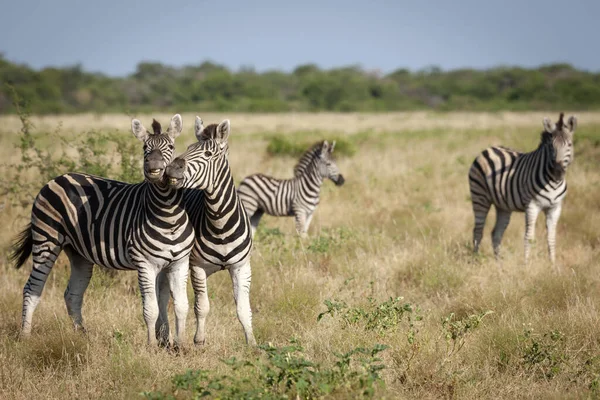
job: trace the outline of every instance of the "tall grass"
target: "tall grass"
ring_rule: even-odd
[[[391,124],[392,116],[355,116],[361,128],[321,115],[291,118],[283,130],[281,116],[232,117],[231,167],[237,182],[253,172],[288,177],[295,162],[291,156],[268,155],[267,148],[273,135],[285,131],[284,139],[295,145],[335,137],[357,150],[337,160],[347,182],[342,188],[326,182],[307,240],[297,238],[292,219],[264,217],[256,235],[251,296],[256,337],[263,348],[247,349],[235,312],[228,273],[217,273],[208,280],[212,308],[207,323],[208,345],[201,347],[191,346],[192,327],[186,333],[188,347],[179,356],[157,349],[146,349],[140,299],[135,273],[120,273],[113,277],[96,272],[85,297],[84,310],[87,336],[72,331],[62,296],[69,275],[65,257],[61,257],[51,275],[34,318],[33,336],[28,342],[18,341],[22,288],[31,269],[15,270],[5,262],[9,241],[26,220],[32,202],[13,202],[20,185],[40,184],[38,175],[21,175],[14,191],[3,195],[4,210],[0,211],[2,260],[0,279],[0,398],[135,398],[143,395],[188,398],[213,383],[213,396],[234,397],[246,392],[286,396],[346,398],[359,395],[378,398],[583,398],[600,396],[600,277],[598,273],[600,241],[600,170],[600,118],[598,114],[579,115],[579,129],[575,135],[575,161],[567,176],[569,189],[557,231],[557,270],[551,269],[546,252],[543,217],[539,220],[531,264],[523,265],[524,216],[515,213],[505,235],[502,261],[494,261],[490,237],[494,216],[490,214],[480,256],[473,257],[470,242],[473,221],[466,174],[475,154],[493,143],[528,151],[538,145],[542,114],[520,114],[513,117],[453,113],[445,115],[423,115],[421,128],[409,114]],[[91,129],[135,145],[125,117],[119,131],[82,116],[66,119],[57,134],[71,142],[83,140]],[[7,124],[0,135],[0,153],[8,163],[20,164],[22,155],[16,149],[20,127]],[[45,145],[66,149],[62,142],[44,143],[44,124],[33,118],[32,137]],[[187,133],[178,138],[177,151],[194,141],[190,118],[184,118]],[[369,354],[360,353],[381,346],[376,362],[363,364]],[[6,165],[0,172],[10,181],[15,167]],[[116,160],[109,165],[116,175],[122,169]],[[369,375],[369,365],[377,365],[377,377]],[[307,380],[315,385],[312,392],[304,390]],[[267,379],[276,372],[285,380]],[[105,154],[120,160],[114,149]],[[319,129],[307,129],[312,121]]]

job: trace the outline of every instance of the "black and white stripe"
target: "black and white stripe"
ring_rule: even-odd
[[[306,236],[313,215],[320,201],[320,189],[325,178],[329,178],[338,186],[343,185],[344,179],[332,157],[335,141],[330,146],[326,140],[314,145],[302,156],[294,169],[294,178],[286,180],[278,179],[260,174],[250,175],[241,182],[238,189],[238,193],[250,217],[253,235],[264,213],[274,216],[295,216],[296,231],[302,236]]]
[[[529,258],[530,242],[534,236],[535,222],[540,211],[546,214],[548,249],[551,261],[555,263],[555,247],[556,225],[560,216],[562,203],[567,191],[565,176],[567,169],[572,162],[574,157],[572,141],[577,122],[575,117],[571,116],[565,125],[562,112],[558,121],[555,125],[548,118],[544,119],[544,131],[541,135],[541,142],[536,150],[529,153],[522,153],[502,147],[492,147],[485,150],[474,160],[469,172],[469,183],[472,203],[475,219],[473,238],[474,251],[477,252],[482,238],[486,217],[492,204],[496,207],[496,223],[492,232],[492,239],[495,255],[498,256],[502,237],[513,211],[525,212],[526,220],[525,245],[525,261]]]
[[[251,276],[250,260],[252,245],[252,238],[249,220],[243,206],[238,198],[228,160],[228,147],[227,142],[230,132],[230,120],[225,120],[218,125],[214,124],[204,127],[201,119],[196,116],[195,131],[198,142],[189,146],[186,152],[175,159],[167,168],[168,182],[176,188],[184,188],[184,197],[185,207],[196,232],[196,239],[190,260],[191,278],[195,296],[195,310],[197,326],[194,342],[198,344],[205,344],[205,322],[210,308],[207,290],[207,277],[217,271],[228,269],[232,280],[238,318],[243,327],[247,343],[252,345],[256,343],[252,329],[252,316],[249,299]],[[161,301],[165,298],[161,291]]]
[[[71,274],[65,297],[68,312],[77,328],[84,328],[81,312],[84,293],[91,279],[94,264],[116,270],[137,270],[143,302],[143,312],[148,331],[148,344],[154,344],[158,307],[155,286],[158,272],[165,271],[173,295],[177,320],[176,342],[183,333],[188,307],[186,291],[189,257],[194,239],[194,231],[183,206],[183,192],[170,187],[166,182],[165,170],[173,155],[175,138],[182,130],[181,116],[175,114],[167,132],[163,133],[157,121],[153,122],[153,133],[147,132],[139,120],[132,120],[132,129],[135,136],[144,143],[144,183],[130,184],[81,173],[70,173],[57,177],[46,184],[38,194],[32,208],[31,224],[21,234],[12,254],[17,268],[21,267],[32,253],[33,269],[24,288],[22,335],[30,334],[32,317],[51,269],[61,251],[65,251],[71,263]]]

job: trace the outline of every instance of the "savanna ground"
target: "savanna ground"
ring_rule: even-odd
[[[0,117],[0,152],[3,182],[0,242],[0,398],[142,398],[142,391],[155,398],[171,393],[183,398],[211,391],[214,396],[287,396],[347,398],[372,395],[376,398],[584,398],[600,396],[600,262],[600,168],[600,113],[577,113],[579,128],[575,135],[575,161],[567,175],[569,189],[557,233],[557,269],[549,267],[543,214],[539,217],[531,265],[523,265],[524,215],[515,213],[504,237],[502,261],[497,262],[492,255],[490,235],[495,213],[490,212],[481,255],[473,256],[471,242],[473,221],[466,172],[477,153],[491,144],[502,144],[521,150],[533,150],[539,142],[542,118],[552,113],[442,114],[422,113],[356,114],[201,115],[207,124],[231,118],[230,161],[236,182],[254,171],[289,178],[297,157],[286,155],[323,138],[337,139],[338,164],[347,182],[338,188],[328,181],[323,185],[321,201],[305,241],[295,237],[293,219],[264,217],[255,240],[251,297],[255,335],[262,348],[248,349],[235,314],[229,275],[223,271],[209,278],[211,310],[207,323],[208,343],[203,347],[193,347],[194,315],[190,309],[186,337],[188,345],[182,355],[147,347],[136,273],[109,274],[97,267],[83,306],[87,335],[73,331],[62,299],[69,273],[64,255],[55,266],[34,317],[33,335],[29,341],[18,341],[23,288],[32,263],[17,271],[7,262],[10,240],[27,222],[32,200],[45,179],[20,152],[24,148],[34,158],[60,160],[63,169],[69,156],[76,160],[71,166],[96,168],[82,152],[43,132],[55,132],[75,143],[107,132],[135,150],[134,169],[141,168],[141,146],[129,132],[130,118],[125,115],[89,115],[31,118],[35,146],[51,149],[50,154],[32,151],[32,144],[19,144],[21,124],[17,117]],[[122,164],[105,142],[104,167],[108,174],[118,176]],[[193,115],[184,114],[184,133],[177,141],[179,153],[193,140]],[[147,127],[154,116],[166,126],[171,115],[138,116]],[[303,346],[302,352],[294,352],[289,346]],[[181,375],[197,369],[210,372]],[[356,348],[364,349],[353,355],[345,354]]]

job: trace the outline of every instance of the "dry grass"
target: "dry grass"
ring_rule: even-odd
[[[295,237],[292,220],[263,217],[253,256],[253,284],[251,292],[256,340],[282,345],[291,337],[300,338],[310,359],[319,362],[332,361],[331,352],[382,343],[392,347],[383,353],[385,386],[376,393],[381,398],[581,398],[598,396],[600,382],[599,279],[600,174],[598,170],[600,114],[578,113],[580,130],[576,134],[576,159],[568,174],[569,190],[558,228],[558,269],[551,270],[545,248],[543,216],[539,220],[531,266],[522,265],[524,216],[515,213],[504,238],[503,260],[497,263],[491,255],[490,233],[494,215],[490,212],[482,255],[473,257],[470,246],[472,219],[467,180],[468,167],[479,150],[496,143],[526,150],[537,146],[543,113],[460,114],[402,113],[385,115],[338,114],[250,115],[202,115],[205,122],[232,119],[230,158],[236,181],[255,171],[289,178],[295,159],[266,156],[268,134],[285,133],[295,140],[308,142],[333,135],[345,136],[359,147],[355,156],[337,162],[347,181],[340,189],[327,182],[306,242]],[[0,269],[0,398],[135,398],[142,390],[169,389],[171,376],[192,367],[229,372],[220,359],[253,357],[256,352],[244,347],[242,330],[236,318],[228,275],[220,272],[209,279],[212,310],[208,320],[208,346],[189,349],[182,357],[145,347],[144,326],[135,274],[123,273],[114,279],[97,270],[85,298],[84,316],[88,330],[87,337],[71,331],[62,296],[69,275],[64,256],[55,267],[34,318],[34,335],[29,342],[15,340],[20,322],[21,292],[30,268],[15,271],[4,259]],[[340,318],[327,316],[317,323],[325,299],[339,299],[352,306],[365,307],[368,295],[380,302],[392,296],[419,306],[424,320],[418,322],[414,345],[407,342],[405,323],[388,331],[366,331],[360,326],[345,327]],[[38,129],[54,129],[60,118],[65,132],[95,129],[126,129],[130,124],[127,116],[45,117],[34,121]],[[445,337],[441,320],[453,313],[458,320],[489,310],[494,311],[475,329],[469,330],[459,351]],[[8,204],[0,213],[2,251],[6,254],[10,238],[20,229],[29,210]],[[13,117],[3,117],[0,155],[9,160],[18,160],[10,144],[19,128]],[[185,136],[178,140],[179,152],[192,140],[192,115],[184,115]],[[190,311],[187,338],[191,344],[193,315]],[[543,334],[555,331],[561,332],[557,341]],[[526,357],[537,351],[539,362]]]

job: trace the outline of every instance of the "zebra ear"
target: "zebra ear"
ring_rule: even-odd
[[[331,145],[329,149],[329,150],[330,155],[333,151],[335,147],[336,141],[334,140]]]
[[[544,118],[543,121],[544,131],[548,133],[553,133],[555,130],[555,124],[548,118]]]
[[[572,134],[576,130],[577,124],[577,119],[575,116],[571,116],[568,120],[567,125],[569,129],[569,130]]]
[[[170,137],[174,139],[179,136],[182,131],[183,126],[182,125],[182,118],[179,114],[175,114],[172,118],[168,129],[167,132]]]
[[[321,152],[321,157],[324,157],[329,151],[329,145],[327,140],[324,140],[322,145]]]
[[[145,141],[148,137],[148,133],[147,131],[141,122],[137,119],[133,119],[131,125],[134,136],[141,141]]]
[[[196,116],[195,123],[195,135],[198,141],[204,140],[204,138],[202,138],[202,134],[204,130],[204,127],[202,119],[198,116]]]
[[[228,139],[230,132],[230,120],[228,119],[224,119],[217,127],[216,135],[215,139],[219,142],[222,143],[226,143]]]

